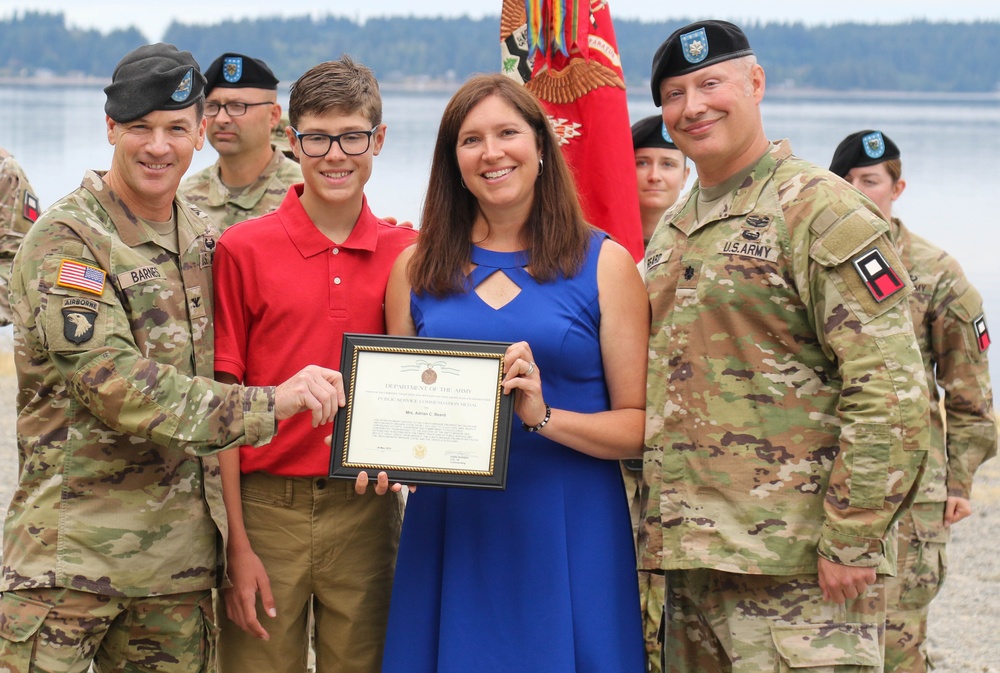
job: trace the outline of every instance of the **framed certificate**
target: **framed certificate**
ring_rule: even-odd
[[[459,486],[502,490],[505,486],[513,407],[512,396],[501,393],[507,343],[358,334],[344,334],[341,368],[348,403],[338,412],[333,433],[330,477],[354,479],[362,470],[372,477],[385,470],[391,482]]]

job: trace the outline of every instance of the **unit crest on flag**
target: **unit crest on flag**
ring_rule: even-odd
[[[573,139],[583,135],[579,130],[583,126],[579,123],[571,122],[567,119],[563,118],[556,118],[550,115],[546,115],[550,125],[558,139],[560,146],[567,145]]]

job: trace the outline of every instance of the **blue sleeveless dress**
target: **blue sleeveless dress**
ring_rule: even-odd
[[[507,486],[504,492],[420,486],[407,503],[395,576],[383,668],[383,673],[539,673],[641,673],[645,668],[634,554],[629,516],[618,461],[595,459],[523,430],[519,419],[515,417],[510,449]],[[441,298],[411,296],[411,310],[420,336],[528,342],[542,377],[544,400],[555,408],[592,413],[610,408],[600,350],[597,260],[604,234],[594,234],[584,268],[575,277],[539,284],[524,270],[525,253],[499,253],[473,247],[472,287],[500,268],[522,291],[500,310],[489,306],[473,291]]]

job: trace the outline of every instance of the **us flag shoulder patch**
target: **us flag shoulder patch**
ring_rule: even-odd
[[[102,269],[81,263],[73,260],[63,259],[60,264],[57,280],[57,285],[85,291],[97,295],[103,294],[106,274]]]
[[[854,258],[852,263],[875,300],[881,302],[904,288],[904,283],[876,247]]]
[[[984,352],[989,348],[991,341],[984,314],[982,314],[973,320],[973,324],[976,336],[977,342],[980,352]]]

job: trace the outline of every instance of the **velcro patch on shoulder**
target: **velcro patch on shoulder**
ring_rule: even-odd
[[[829,228],[813,243],[810,254],[817,262],[826,266],[837,266],[856,254],[875,240],[887,230],[887,226],[880,228],[877,223],[881,222],[867,211],[856,211]]]
[[[102,295],[104,290],[106,275],[105,270],[70,259],[61,259],[56,284],[60,286],[84,291],[97,295]]]
[[[851,259],[852,263],[868,290],[876,301],[881,302],[905,288],[905,283],[887,261],[877,246]]]

